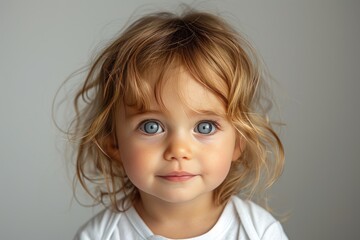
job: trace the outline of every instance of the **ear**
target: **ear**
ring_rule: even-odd
[[[235,161],[239,159],[242,153],[245,148],[246,144],[244,137],[239,134],[237,134],[237,135],[234,148],[233,154],[232,161]]]
[[[118,161],[120,161],[120,154],[118,145],[116,139],[116,137],[112,135],[108,135],[108,136],[102,138],[101,143],[100,143],[103,150],[105,154],[113,160]]]

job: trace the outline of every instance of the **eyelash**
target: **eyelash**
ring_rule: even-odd
[[[212,135],[218,131],[218,130],[222,130],[221,129],[219,122],[215,120],[202,120],[198,122],[197,122],[194,128],[195,132],[200,134],[203,135]],[[165,129],[159,121],[154,119],[148,119],[139,123],[138,127],[136,128],[138,129],[143,133],[147,135],[153,135],[158,134],[165,131],[164,129]],[[209,123],[216,128],[214,130],[209,133],[202,133],[197,131],[198,126],[202,123]],[[158,124],[158,128],[155,133],[150,133],[146,132],[145,128],[145,124],[146,124],[151,122],[153,122]],[[160,128],[161,130],[161,132],[157,132],[159,131]]]
[[[222,130],[220,129],[220,125],[217,121],[211,120],[201,120],[203,121],[199,121],[196,125],[194,129],[196,130],[195,132],[200,134],[203,135],[211,135],[215,134],[218,130]],[[208,123],[212,125],[215,129],[213,130],[209,133],[202,133],[197,131],[200,124],[202,124],[203,123]]]
[[[154,133],[150,133],[146,132],[144,128],[145,126],[145,124],[153,122],[158,124],[159,128],[163,131],[159,132],[159,133],[163,132],[165,128],[162,125],[158,120],[152,119],[148,119],[146,120],[145,120],[139,123],[138,127],[136,128],[138,129],[143,133],[146,135],[153,135],[158,134],[158,131],[159,129]]]

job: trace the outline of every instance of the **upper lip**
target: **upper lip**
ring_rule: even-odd
[[[195,176],[196,174],[191,173],[184,171],[174,171],[161,175],[159,175],[165,177],[165,176],[169,177],[170,176],[178,177],[185,176]]]

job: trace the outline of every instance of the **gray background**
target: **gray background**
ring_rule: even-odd
[[[260,52],[277,82],[274,86],[282,120],[287,124],[281,131],[281,137],[285,145],[287,161],[283,176],[273,190],[272,205],[275,209],[289,214],[289,219],[283,226],[291,239],[358,239],[360,188],[360,145],[359,84],[360,54],[360,1],[307,0],[303,1],[244,1],[226,0],[196,2],[193,6],[220,12],[241,31],[245,32]],[[156,9],[174,9],[179,1],[147,1],[143,0],[121,1],[97,1],[1,0],[0,5],[0,109],[1,113],[0,144],[0,239],[71,239],[77,228],[99,209],[85,208],[72,199],[71,180],[72,172],[67,173],[63,152],[63,140],[51,121],[51,104],[57,88],[71,72],[86,64],[93,51],[117,32],[137,8],[137,14]]]

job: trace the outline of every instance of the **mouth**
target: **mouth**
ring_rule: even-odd
[[[175,171],[173,172],[171,172],[164,175],[157,176],[165,180],[173,182],[180,182],[187,181],[199,175],[191,173],[180,171],[182,172]]]

